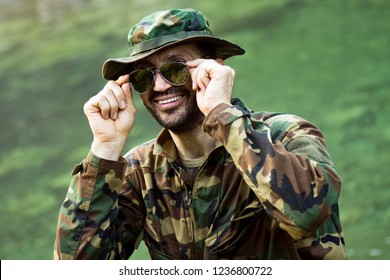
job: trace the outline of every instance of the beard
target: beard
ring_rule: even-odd
[[[205,118],[204,114],[200,110],[197,104],[196,98],[196,94],[189,91],[182,86],[180,87],[171,87],[166,91],[161,93],[153,92],[146,97],[143,101],[144,105],[151,114],[161,126],[168,129],[173,132],[178,134],[190,132],[202,124]],[[174,93],[178,93],[187,99],[187,104],[185,108],[182,106],[168,110],[164,110],[164,112],[159,112],[157,108],[153,99],[158,96],[162,96]]]

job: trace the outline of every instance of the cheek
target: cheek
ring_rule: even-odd
[[[194,90],[192,88],[192,80],[191,75],[190,77],[186,83],[185,85],[184,83],[184,88],[191,93],[194,93]]]
[[[152,104],[151,94],[150,93],[146,93],[141,95],[140,96],[141,100],[145,107],[150,107],[150,104]]]

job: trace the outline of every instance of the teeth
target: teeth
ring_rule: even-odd
[[[165,104],[177,101],[183,97],[181,96],[175,96],[177,97],[168,98],[170,99],[162,100],[158,101],[158,104]]]

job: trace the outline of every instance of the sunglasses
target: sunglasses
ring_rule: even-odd
[[[140,69],[132,71],[129,75],[129,81],[133,90],[140,94],[143,94],[149,91],[152,87],[155,81],[156,77],[155,72],[159,72],[164,80],[168,83],[174,86],[180,86],[185,84],[188,80],[190,76],[189,71],[188,72],[189,67],[185,63],[181,62],[170,62],[162,65],[160,69],[149,69],[151,68],[144,69]]]

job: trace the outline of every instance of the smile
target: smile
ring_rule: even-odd
[[[181,99],[184,96],[177,96],[163,100],[158,100],[157,103],[161,105],[162,105],[175,102]]]

